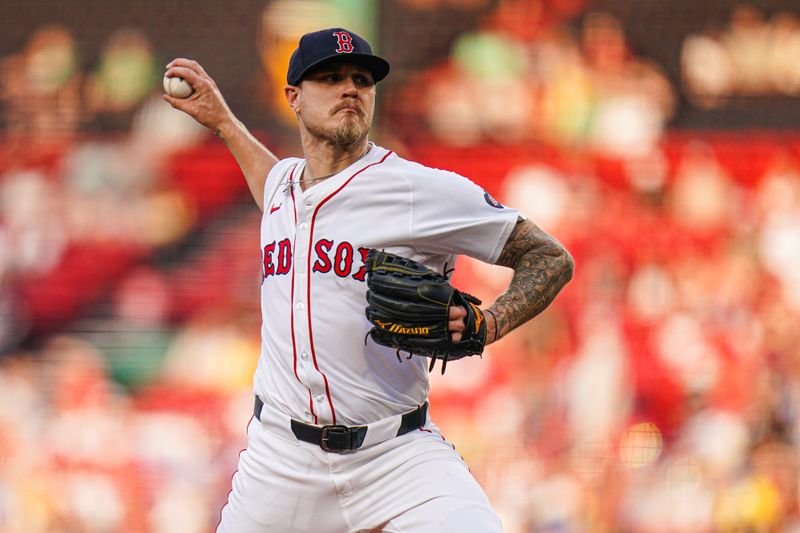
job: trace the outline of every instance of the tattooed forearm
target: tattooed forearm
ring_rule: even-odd
[[[496,340],[540,313],[551,303],[562,288],[572,277],[574,262],[571,256],[561,244],[528,220],[518,222],[498,259],[497,264],[515,269],[508,289],[489,308],[496,318],[497,326],[495,335],[488,337]]]

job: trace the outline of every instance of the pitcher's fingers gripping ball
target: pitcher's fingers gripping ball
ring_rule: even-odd
[[[448,361],[481,354],[486,343],[486,323],[482,312],[479,308],[480,300],[453,287],[445,276],[413,260],[386,252],[373,249],[367,255],[367,299],[366,316],[374,326],[368,334],[376,343],[394,348],[398,351],[431,358],[430,371],[434,367],[436,360],[442,360],[442,374]],[[465,327],[458,342],[454,342],[450,329],[450,308],[459,305],[466,309]]]

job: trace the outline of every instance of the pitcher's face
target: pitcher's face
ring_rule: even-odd
[[[292,108],[297,114],[302,127],[315,137],[340,146],[349,146],[366,138],[373,119],[376,88],[371,72],[366,68],[355,64],[338,62],[323,66],[307,75],[298,87],[287,86],[287,98]]]

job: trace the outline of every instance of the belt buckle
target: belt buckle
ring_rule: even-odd
[[[323,451],[330,452],[338,452],[349,451],[353,449],[352,444],[352,429],[343,425],[326,425],[321,428],[321,433],[320,446]],[[328,445],[329,433],[333,432],[333,436],[346,435],[348,436],[348,447],[329,447]]]

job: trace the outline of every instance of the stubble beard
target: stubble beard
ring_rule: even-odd
[[[350,117],[339,125],[332,129],[325,129],[309,124],[305,124],[308,131],[314,136],[338,147],[347,148],[358,144],[365,139],[369,131],[369,125],[365,117],[359,116]]]

